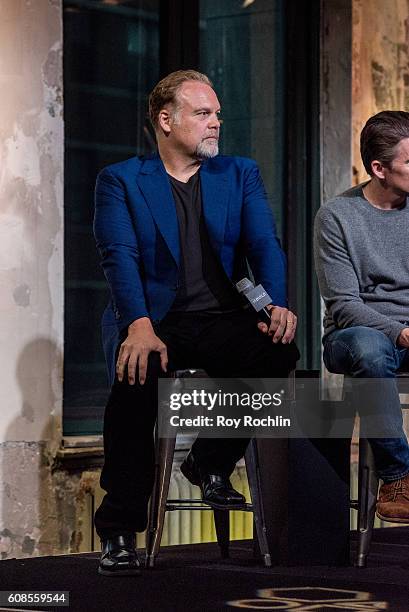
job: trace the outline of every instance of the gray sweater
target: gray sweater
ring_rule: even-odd
[[[314,256],[320,290],[326,306],[324,321],[324,338],[334,329],[358,326],[366,326],[383,331],[395,344],[402,329],[409,326],[409,198],[401,209],[383,210],[376,208],[365,199],[362,190],[364,184],[353,188],[331,200],[320,208],[315,220],[314,237]]]

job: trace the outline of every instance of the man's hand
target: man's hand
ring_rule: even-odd
[[[399,335],[397,340],[397,344],[402,347],[405,348],[409,348],[409,328],[404,328]]]
[[[116,371],[119,381],[123,380],[125,368],[127,365],[128,377],[128,381],[131,386],[135,383],[136,370],[138,367],[140,384],[144,384],[146,377],[148,358],[150,353],[154,351],[160,354],[162,371],[166,372],[168,360],[167,353],[167,347],[154,332],[150,319],[145,316],[133,322],[128,328],[128,336],[121,345],[116,366]]]
[[[260,322],[258,323],[258,327],[262,332],[272,336],[273,343],[277,343],[281,341],[284,344],[292,342],[296,331],[297,323],[297,316],[286,308],[277,306],[272,306],[266,306],[271,315],[271,322],[269,328],[266,323]]]

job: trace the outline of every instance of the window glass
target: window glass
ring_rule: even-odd
[[[64,435],[101,433],[103,412],[108,393],[106,371],[101,342],[100,319],[109,297],[106,283],[101,270],[92,231],[94,186],[97,173],[102,167],[135,155],[150,153],[154,147],[153,136],[147,121],[147,95],[159,78],[159,0],[65,0],[63,4],[64,12],[64,89],[65,135],[65,355],[64,378]]]
[[[218,2],[211,0],[200,0],[200,69],[211,78],[221,103],[223,120],[221,143],[221,153],[228,155],[238,155],[254,158],[260,167],[270,203],[273,208],[280,237],[282,233],[283,207],[284,94],[284,19],[283,0],[225,0]]]

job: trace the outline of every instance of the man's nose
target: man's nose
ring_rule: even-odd
[[[219,129],[221,125],[221,121],[217,114],[212,114],[211,116],[210,114],[208,126],[210,128],[214,128]]]

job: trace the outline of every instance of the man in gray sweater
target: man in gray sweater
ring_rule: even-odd
[[[360,403],[367,403],[376,423],[377,433],[369,439],[374,455],[378,475],[383,480],[377,505],[377,515],[385,521],[409,523],[409,445],[403,429],[401,408],[395,378],[397,370],[409,367],[409,113],[397,111],[382,111],[368,120],[361,133],[361,156],[370,180],[336,197],[320,208],[315,221],[314,247],[316,268],[320,289],[326,308],[324,320],[324,362],[329,371],[349,375],[356,378],[377,379],[376,393],[369,393]]]

